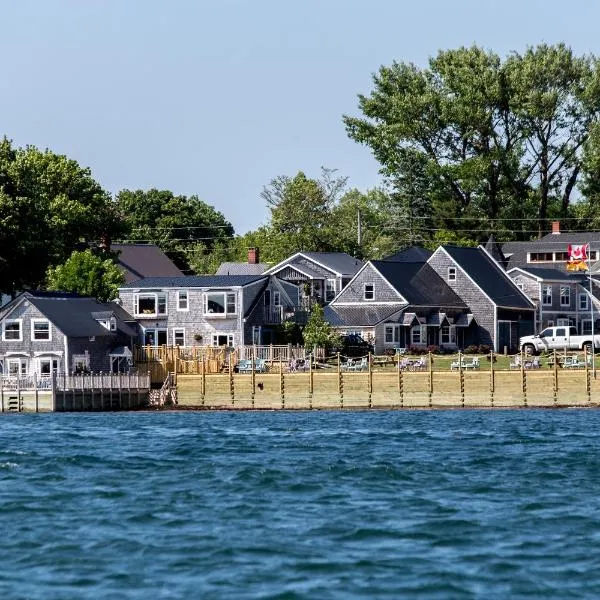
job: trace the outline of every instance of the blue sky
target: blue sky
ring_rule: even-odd
[[[590,0],[423,0],[414,3],[395,0],[73,0],[0,0],[2,75],[0,79],[0,132],[20,146],[31,144],[65,154],[87,167],[106,190],[161,188],[188,195],[194,194],[223,213],[240,234],[268,221],[268,213],[259,192],[277,174],[294,175],[299,169],[316,178],[321,166],[339,169],[352,186],[363,190],[380,185],[378,166],[367,149],[348,139],[341,120],[342,114],[357,114],[357,94],[370,92],[372,74],[383,64],[407,60],[422,66],[439,50],[476,43],[503,54],[542,42],[566,42],[578,53],[600,54],[600,5]]]

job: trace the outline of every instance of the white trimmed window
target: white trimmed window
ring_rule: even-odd
[[[552,286],[548,285],[546,285],[542,287],[542,304],[546,306],[548,306],[552,305]]]
[[[185,346],[185,329],[183,328],[174,328],[173,331],[173,344],[176,346]]]
[[[14,377],[23,376],[27,375],[28,364],[28,360],[25,358],[9,358],[6,360],[7,370],[7,375]]]
[[[570,287],[566,286],[561,286],[560,291],[560,305],[563,306],[570,306],[571,302],[570,297],[571,299],[570,292],[571,292]]]
[[[216,347],[225,346],[234,347],[234,343],[235,335],[233,334],[213,334],[212,339],[212,345]]]
[[[204,295],[204,316],[224,317],[231,315],[235,315],[237,311],[236,293],[232,292],[206,292]]]
[[[31,319],[31,341],[51,341],[51,329],[50,322],[45,319]]]
[[[336,280],[334,279],[327,279],[326,282],[325,299],[327,302],[332,301],[336,294]]]
[[[579,295],[579,309],[583,311],[588,310],[589,308],[588,298],[587,294],[584,293]]]
[[[384,328],[384,342],[386,345],[393,344],[398,344],[400,337],[400,326],[395,324],[387,324]]]
[[[441,326],[440,333],[440,345],[456,345],[456,326],[452,325]]]
[[[60,362],[58,358],[50,357],[43,357],[39,359],[39,372],[40,376],[45,377],[50,377],[51,375],[55,375],[59,373]]]
[[[177,311],[189,311],[188,294],[188,290],[179,290],[177,293]]]
[[[456,268],[454,267],[448,267],[447,276],[447,280],[450,281],[456,281]]]
[[[364,292],[363,299],[369,301],[374,300],[374,284],[370,283],[365,283],[364,286]]]
[[[108,319],[98,319],[97,322],[102,326],[108,330],[111,331],[116,331],[117,327],[116,326],[116,317],[112,317]]]
[[[426,326],[422,325],[418,325],[411,328],[411,343],[416,345],[419,344],[424,344],[426,341]]]
[[[134,296],[134,313],[136,317],[142,317],[155,318],[159,316],[167,314],[167,294],[163,292],[139,293]]]
[[[89,353],[84,353],[86,354],[73,355],[73,364],[72,368],[74,373],[86,373],[90,371]]]
[[[22,319],[7,319],[3,321],[2,337],[3,341],[22,341]]]

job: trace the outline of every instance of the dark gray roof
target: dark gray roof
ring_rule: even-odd
[[[372,264],[393,287],[413,306],[466,307],[465,303],[427,263],[413,262],[371,261]]]
[[[267,269],[267,265],[264,263],[232,262],[223,262],[217,270],[216,275],[260,275]]]
[[[524,266],[519,268],[523,271],[529,273],[534,276],[546,280],[575,282],[579,282],[587,279],[586,275],[579,273],[563,271],[557,268],[545,267],[536,267]]]
[[[162,277],[150,277],[123,285],[121,289],[134,288],[154,288],[219,288],[244,286],[265,279],[266,276],[260,275],[204,275],[200,276]]]
[[[126,283],[149,277],[172,277],[183,276],[183,274],[158,246],[149,244],[111,244],[111,250],[119,253],[117,259],[117,264],[124,273]]]
[[[502,251],[501,246],[494,238],[492,233],[485,245],[485,248],[492,257],[504,268],[506,267],[507,261]]]
[[[497,306],[524,309],[533,309],[532,304],[500,266],[491,258],[487,254],[482,248],[464,247],[446,245],[442,247]]]
[[[117,319],[117,330],[129,336],[135,336],[135,331],[120,318],[123,313],[127,314],[122,308],[115,303],[102,303],[93,298],[65,296],[46,297],[33,294],[25,293],[26,298],[59,329],[68,337],[86,337],[90,336],[107,337],[115,337],[115,332],[110,331],[98,323],[93,315],[99,313],[115,315]]]
[[[373,326],[389,318],[396,313],[400,312],[401,308],[390,306],[373,306],[369,305],[353,306],[334,306],[328,305],[324,307],[324,316],[325,320],[335,327],[354,326]]]
[[[431,251],[424,248],[413,246],[390,256],[384,258],[385,261],[398,262],[426,262],[432,254]]]
[[[303,255],[307,257],[339,274],[344,275],[352,276],[356,274],[364,264],[362,261],[344,252],[302,252]]]

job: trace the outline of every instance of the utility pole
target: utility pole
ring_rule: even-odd
[[[361,246],[362,238],[361,221],[361,217],[360,208],[358,208],[357,215],[357,242],[359,249]]]

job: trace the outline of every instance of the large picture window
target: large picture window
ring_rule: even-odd
[[[225,316],[232,315],[237,313],[236,298],[236,294],[232,292],[207,292],[204,296],[204,314],[207,316]]]
[[[167,294],[163,292],[158,292],[156,293],[140,293],[135,295],[135,303],[134,308],[135,316],[140,317],[144,317],[155,318],[155,317],[167,314]]]

